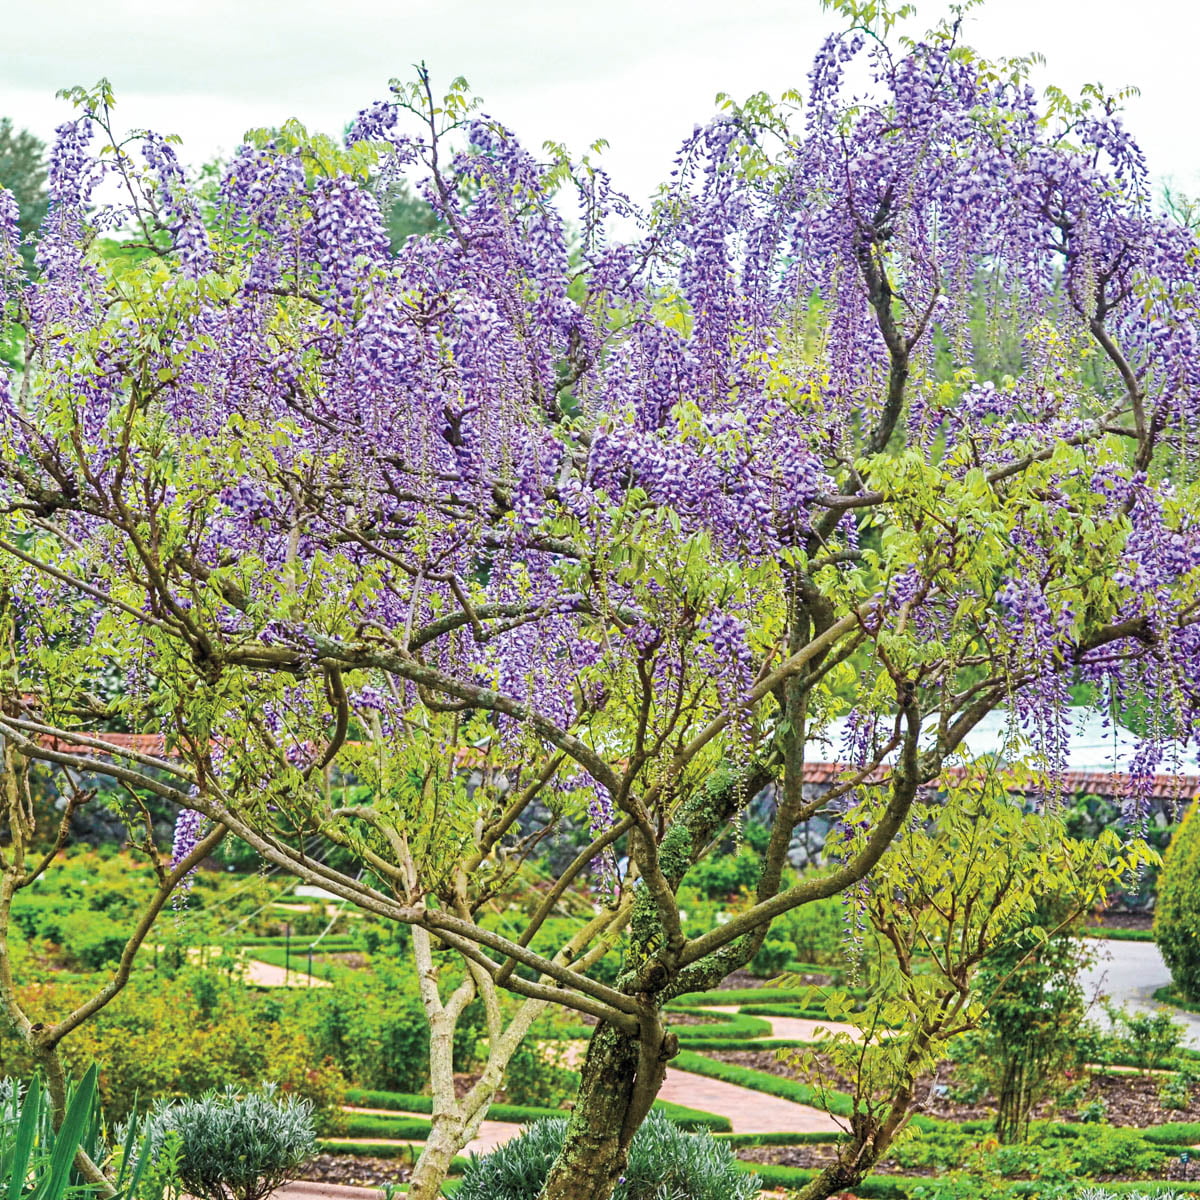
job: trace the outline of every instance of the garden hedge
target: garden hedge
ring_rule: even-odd
[[[729,1006],[739,1006],[763,1003],[806,1003],[812,1000],[813,988],[809,986],[797,989],[774,988],[766,985],[760,988],[730,989],[691,993],[679,996],[671,1001],[671,1008],[692,1008],[718,1005]]]
[[[695,1040],[734,1040],[743,1041],[772,1035],[771,1023],[760,1016],[723,1013],[712,1013],[713,1022],[697,1025],[671,1025],[671,1031],[677,1035],[681,1043],[689,1044]],[[670,1012],[695,1011],[690,1009],[676,1009],[672,1006],[667,1009],[667,1020],[670,1025]]]
[[[402,1113],[432,1113],[432,1098],[427,1095],[350,1088],[346,1093],[346,1103],[363,1108],[386,1109]],[[733,1127],[727,1117],[656,1099],[654,1107],[682,1128],[692,1130],[705,1129],[715,1133],[730,1133]],[[563,1116],[563,1110],[557,1109],[494,1103],[487,1112],[487,1119],[522,1124],[541,1118]],[[348,1113],[347,1118],[372,1115]],[[376,1119],[386,1121],[395,1119],[376,1115]]]
[[[1121,928],[1115,927],[1092,926],[1082,929],[1083,936],[1099,939],[1108,940],[1148,942],[1155,942],[1155,936],[1152,929]]]
[[[760,1038],[740,1040],[699,1037],[691,1037],[686,1039],[681,1038],[681,1046],[686,1049],[702,1052],[721,1051],[749,1051],[791,1049],[809,1046],[817,1046],[819,1042],[800,1039]]]
[[[342,1132],[348,1140],[368,1138],[381,1138],[423,1141],[427,1139],[431,1128],[431,1122],[417,1117],[396,1115],[392,1116],[362,1113],[346,1113],[342,1126]]]

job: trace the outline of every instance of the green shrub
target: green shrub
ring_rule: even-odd
[[[559,1108],[577,1092],[579,1081],[578,1074],[566,1066],[567,1048],[564,1043],[526,1041],[521,1044],[511,1057],[504,1075],[504,1092],[510,1102],[517,1105],[540,1106],[553,1109]]]
[[[1167,849],[1160,880],[1154,920],[1155,937],[1175,983],[1185,998],[1191,1001],[1200,1001],[1200,819],[1196,818],[1198,803],[1193,803]]]
[[[170,979],[148,971],[135,973],[126,989],[63,1042],[62,1050],[69,1071],[79,1077],[91,1063],[101,1063],[99,1089],[107,1117],[118,1122],[128,1116],[137,1102],[197,1095],[231,1082],[248,1091],[269,1082],[312,1101],[316,1109],[336,1121],[345,1083],[339,1069],[320,1052],[296,1016],[315,996],[307,991],[261,996],[215,973],[191,968]],[[0,1026],[0,1072],[25,1076],[37,1068],[18,1035]],[[54,1003],[65,1011],[92,993],[95,983],[85,980],[54,980]],[[31,986],[25,998],[44,1003]]]
[[[362,975],[343,973],[336,987],[310,990],[295,1014],[312,1043],[317,1061],[328,1060],[339,1064],[349,1078],[361,1087],[402,1092],[420,1092],[428,1078],[428,1026],[411,971],[385,968],[381,963],[375,971]]]
[[[1196,1076],[1187,1071],[1178,1071],[1164,1077],[1159,1085],[1158,1092],[1159,1101],[1164,1109],[1183,1110],[1189,1106],[1192,1094],[1197,1082]]]
[[[431,1127],[431,1121],[418,1117],[402,1115],[391,1116],[371,1113],[349,1113],[342,1123],[339,1136],[354,1139],[377,1139],[425,1141],[428,1137]]]
[[[718,990],[682,994],[671,1001],[671,1008],[688,1008],[718,1005],[750,1005],[768,1001],[773,1004],[800,1004],[809,1002],[813,995],[813,987],[785,989],[767,985],[762,987]]]
[[[671,1062],[679,1070],[707,1076],[809,1106],[821,1108],[835,1115],[849,1116],[853,1109],[853,1102],[850,1096],[840,1092],[820,1090],[803,1082],[731,1063],[722,1062],[688,1050],[682,1050]]]
[[[613,1200],[657,1200],[661,1197],[685,1197],[689,1200],[752,1200],[759,1192],[759,1178],[740,1169],[729,1147],[707,1135],[685,1133],[658,1113],[652,1113],[633,1137],[628,1164],[613,1194]],[[457,1200],[535,1200],[564,1141],[567,1124],[565,1117],[535,1122],[519,1136],[483,1158],[474,1159],[465,1172]]]
[[[846,961],[846,918],[841,900],[836,896],[804,904],[784,914],[772,923],[771,932],[794,945],[797,958],[806,963],[832,965],[844,968]]]
[[[1167,1068],[1174,1063],[1186,1033],[1184,1026],[1174,1020],[1170,1012],[1166,1010],[1150,1013],[1138,1013],[1109,1003],[1105,1007],[1111,1023],[1111,1034],[1116,1043],[1115,1048],[1123,1060],[1144,1068]]]
[[[768,933],[762,945],[749,964],[751,972],[760,977],[768,978],[778,975],[787,969],[789,963],[797,958],[797,950],[795,944],[773,928]]]
[[[75,910],[62,916],[58,922],[59,942],[72,964],[87,970],[97,970],[118,961],[125,947],[131,931],[130,923],[119,923],[104,913]]]
[[[743,890],[752,888],[757,884],[762,868],[762,858],[749,847],[743,847],[738,853],[711,856],[702,860],[689,869],[683,882],[711,900],[723,900],[731,898]]]
[[[258,1094],[242,1094],[230,1086],[222,1092],[209,1092],[196,1099],[154,1105],[146,1120],[148,1154],[155,1159],[172,1133],[178,1140],[178,1172],[186,1192],[203,1200],[264,1200],[317,1152],[313,1110],[310,1102],[290,1096],[279,1098],[270,1087]]]
[[[726,1013],[711,1013],[712,1022],[697,1024],[680,1023],[671,1027],[682,1043],[689,1043],[694,1039],[740,1041],[770,1035],[772,1028],[770,1023],[758,1016]],[[686,1008],[676,1009],[669,1005],[666,1015],[669,1026],[672,1011],[691,1012]]]
[[[345,1102],[360,1107],[377,1108],[412,1113],[432,1113],[432,1098],[427,1095],[356,1089],[348,1089]],[[681,1128],[722,1133],[730,1133],[732,1126],[728,1118],[662,1100],[655,1100],[654,1110],[661,1113]],[[528,1123],[542,1118],[560,1115],[555,1110],[510,1104],[492,1104],[487,1113],[488,1119],[513,1123]]]

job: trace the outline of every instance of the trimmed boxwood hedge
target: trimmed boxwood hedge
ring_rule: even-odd
[[[808,1046],[817,1046],[819,1042],[794,1039],[765,1038],[740,1040],[700,1038],[690,1038],[685,1041],[681,1038],[681,1045],[687,1049],[700,1052],[713,1051],[749,1051],[790,1049]]]
[[[815,1131],[795,1133],[754,1133],[715,1135],[733,1147],[786,1146],[836,1143],[843,1140],[848,1136],[840,1131]]]
[[[1155,940],[1153,929],[1120,928],[1116,927],[1090,926],[1082,930],[1083,935],[1092,938],[1109,940],[1151,942]]]
[[[787,989],[765,986],[758,988],[719,990],[684,994],[673,999],[669,1006],[673,1008],[689,1008],[719,1005],[739,1006],[761,1003],[803,1003],[811,1000],[813,988]]]
[[[798,1018],[821,1021],[830,1021],[827,1011],[821,1006],[780,1003],[778,1004],[763,1004],[743,1005],[739,1011],[744,1014],[771,1017]]]
[[[386,1138],[423,1141],[427,1139],[431,1128],[431,1122],[418,1117],[400,1116],[389,1116],[361,1113],[345,1113],[341,1129],[349,1140],[365,1138]]]
[[[359,1107],[385,1109],[399,1112],[418,1113],[432,1113],[432,1098],[426,1095],[351,1088],[346,1091],[346,1103]],[[705,1129],[715,1133],[729,1133],[733,1128],[727,1117],[656,1099],[654,1107],[682,1128],[692,1130]],[[487,1119],[522,1124],[545,1117],[563,1116],[563,1110],[539,1107],[502,1104],[492,1104],[487,1113]],[[349,1113],[347,1118],[364,1117],[371,1115]],[[375,1119],[387,1121],[396,1118],[378,1117]]]
[[[770,1036],[772,1032],[771,1023],[760,1016],[724,1013],[711,1013],[712,1022],[699,1025],[672,1025],[670,1030],[678,1036],[681,1043],[690,1043],[695,1040],[744,1040]],[[692,1012],[694,1009],[676,1009],[670,1006],[665,1010],[669,1025],[671,1012]]]

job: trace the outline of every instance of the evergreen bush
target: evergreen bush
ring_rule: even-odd
[[[1168,847],[1160,879],[1154,922],[1155,937],[1177,987],[1186,1000],[1200,1002],[1200,870],[1200,820],[1196,819],[1197,804],[1193,803]]]

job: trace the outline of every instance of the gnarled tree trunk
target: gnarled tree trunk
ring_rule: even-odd
[[[622,1137],[634,1096],[639,1056],[638,1041],[607,1025],[599,1025],[591,1039],[584,1064],[580,1091],[570,1118],[564,1147],[549,1175],[539,1200],[605,1200],[611,1193],[627,1161],[628,1141]]]

